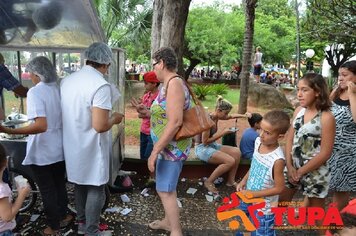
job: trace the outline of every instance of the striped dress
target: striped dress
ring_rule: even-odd
[[[334,191],[356,191],[356,124],[353,120],[352,115],[350,108],[350,104],[349,100],[344,100],[338,99],[333,102],[331,110],[335,117],[336,121],[336,131],[335,142],[332,155],[329,161],[330,166],[331,170],[331,176],[330,189]]]

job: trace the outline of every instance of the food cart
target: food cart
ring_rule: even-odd
[[[92,0],[14,0],[12,1],[0,1],[0,53],[4,54],[5,58],[5,63],[13,74],[20,82],[26,86],[31,86],[30,80],[26,79],[25,66],[23,60],[28,60],[36,56],[44,55],[51,59],[57,70],[60,79],[84,65],[83,51],[93,42],[105,42],[106,39],[97,16]],[[114,110],[124,114],[125,63],[125,54],[124,50],[117,48],[113,48],[114,61],[111,66],[108,78],[108,82],[115,84],[122,96],[113,106]],[[115,125],[112,129],[112,146],[110,154],[110,177],[109,184],[113,185],[121,166],[124,155],[124,121],[119,125]],[[1,136],[0,141],[5,147],[11,159],[10,165],[14,168],[18,169],[32,177],[31,169],[21,164],[24,158],[26,149],[26,137],[18,137],[14,138]],[[18,98],[15,102],[21,114],[25,112],[26,100]],[[11,105],[5,96],[3,100],[4,107],[8,114],[11,109]]]

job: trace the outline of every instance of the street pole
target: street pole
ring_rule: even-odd
[[[301,71],[300,64],[300,30],[299,13],[299,5],[298,0],[295,0],[295,4],[296,18],[296,34],[297,32],[296,39],[296,53],[297,71],[297,81],[299,81],[300,77],[300,69]]]

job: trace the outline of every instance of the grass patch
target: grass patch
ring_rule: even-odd
[[[135,119],[126,119],[125,122],[125,136],[132,136],[139,139],[140,137],[140,135],[141,119],[139,118]]]
[[[5,114],[8,115],[12,112],[11,111],[12,107],[16,107],[16,109],[19,109],[21,103],[20,98],[16,98],[14,94],[15,93],[11,91],[7,91],[6,89],[3,89],[3,94],[5,105]],[[23,99],[24,103],[24,109],[23,113],[27,114],[26,113],[26,98]]]
[[[236,88],[230,88],[227,93],[223,97],[229,101],[233,104],[233,107],[232,112],[235,113],[237,112],[237,106],[239,102],[240,94],[240,90]],[[206,100],[202,101],[202,103],[204,107],[208,107],[208,110],[211,112],[215,110],[215,108],[217,96],[213,95],[208,95],[206,98]]]

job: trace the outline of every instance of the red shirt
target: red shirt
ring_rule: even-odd
[[[149,110],[153,102],[157,96],[159,91],[158,90],[154,93],[150,92],[150,91],[144,94],[142,98],[142,104],[146,106]],[[142,121],[141,127],[140,131],[145,134],[148,135],[150,135],[150,117],[146,117],[148,118],[143,118]]]

